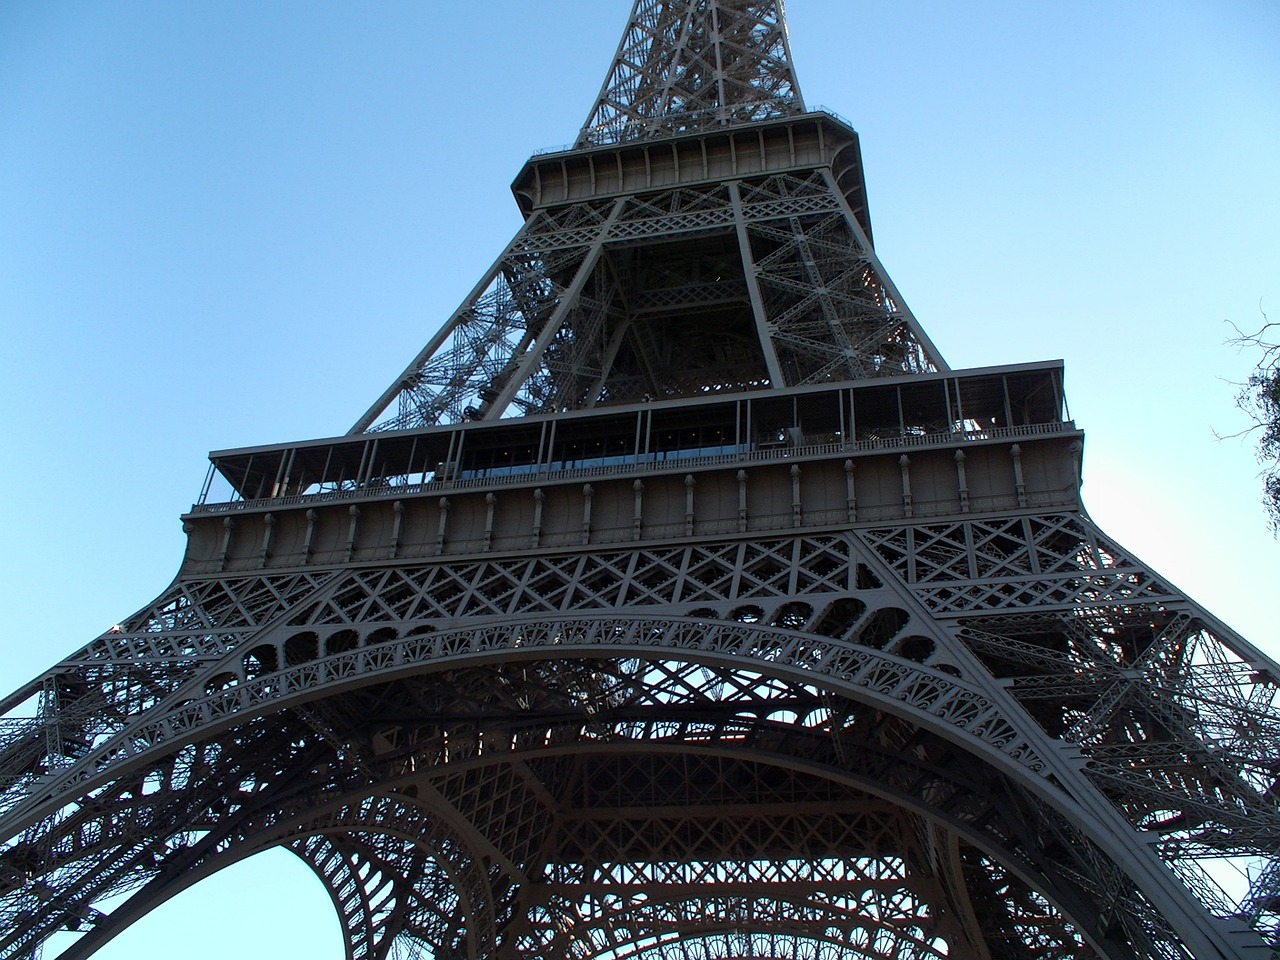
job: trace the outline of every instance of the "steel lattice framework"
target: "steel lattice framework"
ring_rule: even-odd
[[[950,371],[903,303],[873,251],[857,136],[839,117],[805,110],[790,62],[781,0],[637,0],[612,70],[573,150],[532,157],[513,187],[527,222],[457,312],[346,436],[212,453],[214,480],[184,520],[190,541],[178,579],[154,602],[5,699],[0,736],[0,958],[34,957],[57,930],[81,931],[63,958],[84,958],[137,918],[225,865],[281,845],[308,863],[330,892],[352,960],[416,957],[609,960],[1274,959],[1280,952],[1280,668],[1095,528],[1079,504],[1081,434],[1067,417],[1057,362]],[[1223,865],[1253,871],[1248,892],[1220,888]]]
[[[637,1],[594,109],[580,132],[577,148],[693,132],[804,112],[804,105],[791,61],[782,2],[740,2],[736,0],[710,0],[698,3],[672,3],[661,0]]]

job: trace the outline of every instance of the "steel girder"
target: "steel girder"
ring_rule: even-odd
[[[1203,859],[1270,855],[1280,837],[1274,793],[1276,688],[1236,640],[1076,516],[1022,516],[942,526],[690,543],[427,563],[374,564],[307,574],[192,578],[28,687],[42,705],[4,754],[7,889],[2,957],[24,956],[58,927],[84,926],[78,957],[132,919],[224,863],[284,843],[311,862],[340,905],[351,955],[496,956],[714,956],[740,936],[788,946],[779,955],[944,956],[965,952],[1031,956],[1206,957],[1174,909],[1199,910],[1165,863],[1204,892]],[[1008,590],[973,596],[971,570],[998,563]],[[942,584],[969,600],[940,613]],[[137,890],[109,915],[94,904]],[[910,533],[907,555],[892,545]]]
[[[1062,423],[969,423],[946,386],[946,424],[912,434],[896,380],[897,432],[825,440],[835,456],[892,448],[901,482],[867,459],[876,506],[855,503],[853,458],[825,474],[847,484],[847,505],[803,511],[797,448],[750,440],[752,464],[771,462],[768,526],[747,512],[745,471],[718,486],[722,519],[698,527],[690,472],[683,492],[658,473],[621,479],[636,495],[630,542],[592,542],[590,483],[582,488],[582,522],[567,518],[540,549],[542,490],[532,480],[533,544],[490,550],[496,495],[481,493],[488,519],[446,546],[443,497],[436,555],[399,556],[402,502],[370,516],[393,515],[381,553],[355,554],[358,505],[350,504],[345,558],[311,553],[316,500],[300,491],[251,508],[309,515],[296,553],[275,559],[268,512],[253,569],[227,569],[234,519],[191,515],[192,527],[223,521],[221,560],[192,552],[181,576],[156,602],[4,700],[0,730],[0,958],[32,957],[57,929],[83,933],[63,956],[84,958],[138,917],[221,867],[276,845],[293,850],[325,884],[340,916],[349,960],[423,957],[642,960],[1021,958],[1265,958],[1277,951],[1276,849],[1280,849],[1280,669],[1095,529],[1041,458],[1042,479],[1024,476],[1020,445],[1005,458],[1017,477],[1007,494],[969,492],[962,448],[949,463],[915,451],[957,433],[983,442]],[[470,296],[351,432],[646,406],[648,401],[784,388],[789,406],[812,384],[863,382],[947,369],[881,266],[871,245],[856,133],[832,116],[805,112],[790,61],[781,0],[637,0],[614,65],[575,149],[529,162],[514,188],[527,222]],[[1220,862],[1260,867],[1254,891],[1231,898],[1214,881]],[[911,495],[911,481],[938,494],[927,519]],[[642,525],[643,505],[677,522]],[[358,482],[377,482],[370,450]],[[275,487],[290,486],[283,454]]]

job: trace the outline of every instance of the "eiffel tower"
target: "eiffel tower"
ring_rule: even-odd
[[[1067,417],[1059,362],[950,370],[908,309],[874,253],[857,134],[835,114],[806,109],[791,62],[781,0],[636,0],[611,70],[573,149],[531,157],[513,184],[525,225],[434,338],[344,437],[213,452],[209,483],[184,522],[189,541],[178,579],[156,601],[4,699],[0,742],[0,958],[32,957],[55,931],[80,931],[63,958],[85,958],[133,921],[215,871],[271,847],[286,847],[310,866],[331,893],[351,960],[418,957],[859,960],[902,958],[1271,958],[1280,942],[1280,668],[1094,527],[1079,502],[1082,434]],[[1217,880],[1226,866],[1248,867],[1253,884],[1229,897]]]

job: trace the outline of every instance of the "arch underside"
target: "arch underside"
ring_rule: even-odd
[[[1267,678],[1241,706],[1185,685],[1168,694],[1179,671],[1239,679],[1242,669],[1191,607],[1114,552],[1083,575],[1048,570],[1047,551],[1085,556],[1062,521],[1018,522],[1042,557],[1026,577],[993,577],[970,552],[965,569],[983,585],[947,585],[945,542],[975,542],[978,525],[940,531],[901,576],[913,592],[887,586],[901,553],[892,537],[800,537],[519,559],[183,581],[116,637],[94,642],[46,683],[56,720],[6,750],[8,821],[29,818],[0,854],[1,957],[23,957],[57,929],[84,931],[65,957],[86,957],[127,924],[223,865],[273,845],[301,854],[333,892],[352,960],[389,957],[1053,957],[1184,957],[1179,939],[1045,766],[1045,749],[1061,738],[1087,756],[1089,781],[1167,854],[1274,849],[1274,826],[1258,798],[1266,783]],[[1203,745],[1208,720],[1240,758],[1231,776]],[[1024,714],[998,710],[981,677],[997,677]],[[1257,729],[1226,739],[1232,709],[1247,710]],[[108,914],[95,905],[134,891]]]
[[[946,741],[880,709],[756,672],[655,658],[623,660],[542,660],[404,676],[268,717],[181,754],[189,780],[180,788],[175,764],[166,775],[202,830],[163,839],[169,851],[128,907],[93,927],[67,957],[86,956],[122,924],[230,861],[271,845],[289,844],[327,884],[342,918],[349,957],[727,957],[742,949],[779,957],[1085,957],[1093,954],[1054,901],[1096,915],[1099,892],[1051,882],[1032,867],[1045,856],[1047,822],[1060,831],[1059,848],[1075,841],[1069,824],[1024,790]],[[103,857],[92,882],[120,890],[140,875]],[[148,820],[175,803],[167,788],[134,815]],[[257,787],[232,793],[216,768]],[[599,693],[607,688],[611,710],[599,709]],[[275,756],[275,769],[262,769],[263,756]],[[1025,879],[1034,876],[1052,900]]]

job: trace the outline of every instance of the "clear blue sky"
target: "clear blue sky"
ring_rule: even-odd
[[[0,0],[0,427],[2,431],[4,687],[13,688],[145,603],[172,579],[183,545],[178,517],[197,495],[210,449],[344,433],[444,320],[519,225],[507,185],[532,150],[570,141],[590,108],[629,11],[628,0],[337,3],[330,0]],[[1248,328],[1280,313],[1280,6],[1272,0],[1080,0],[1057,4],[1002,0],[790,0],[792,46],[805,98],[845,115],[861,133],[878,251],[905,298],[954,368],[1064,357],[1071,412],[1086,431],[1085,502],[1102,527],[1262,648],[1280,653],[1274,611],[1280,548],[1266,531],[1250,447],[1212,435],[1242,429],[1231,386],[1251,365],[1223,343],[1229,318]],[[280,854],[229,871],[138,924],[98,956],[132,958],[182,956],[340,960],[330,904],[303,868]]]

